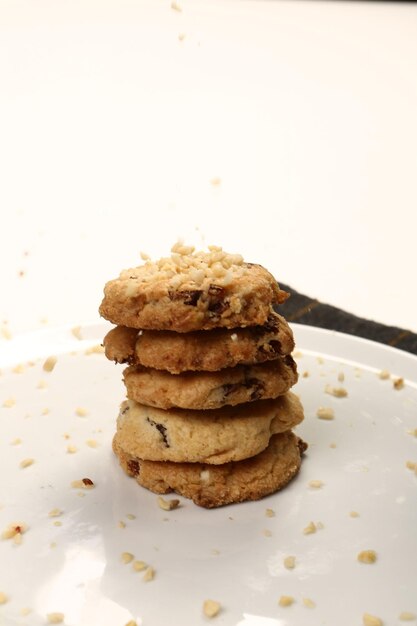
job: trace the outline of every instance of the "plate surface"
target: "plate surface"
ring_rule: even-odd
[[[0,607],[0,625],[46,625],[49,613],[63,613],[66,626],[123,626],[133,618],[141,626],[177,625],[194,626],[210,622],[201,611],[205,599],[220,601],[222,610],[212,623],[233,626],[361,625],[364,612],[377,616],[386,624],[398,624],[401,612],[417,613],[417,475],[405,465],[409,461],[417,463],[417,359],[405,353],[353,337],[294,324],[300,380],[295,389],[305,406],[305,420],[296,431],[310,444],[300,473],[284,491],[259,501],[212,510],[200,509],[184,498],[178,510],[164,511],[158,506],[157,496],[139,487],[122,472],[112,454],[111,443],[118,407],[124,396],[120,367],[109,362],[94,349],[109,327],[102,325],[83,327],[76,337],[69,328],[45,331],[2,342],[0,353],[0,452],[2,477],[0,492],[0,532],[12,524],[28,525],[18,546],[13,539],[0,540],[0,589],[8,598]],[[120,557],[125,551],[154,568],[155,578],[148,582]],[[375,550],[377,558],[374,564],[361,564],[356,557],[363,550]],[[95,483],[92,490],[72,488],[70,482],[88,477]],[[334,409],[334,420],[319,419],[316,414],[318,407]],[[56,365],[50,373],[42,368],[46,357],[56,355]],[[283,594],[295,598],[291,607],[281,607],[277,602]],[[346,388],[347,397],[334,397],[325,388]],[[295,569],[283,567],[285,556],[295,556]],[[405,386],[396,389],[393,382],[401,376]],[[313,521],[316,533],[302,532]],[[379,371],[388,370],[391,377],[381,380]],[[309,486],[310,481],[323,481],[320,488]],[[21,462],[30,459],[34,462],[21,468]]]

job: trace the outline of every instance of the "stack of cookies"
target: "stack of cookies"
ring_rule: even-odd
[[[258,499],[280,489],[297,474],[306,445],[290,430],[304,419],[300,399],[289,390],[297,381],[296,365],[291,356],[294,345],[292,332],[284,318],[273,309],[287,298],[272,275],[260,265],[245,263],[240,255],[231,255],[212,245],[207,252],[194,252],[193,248],[176,243],[169,257],[121,272],[120,277],[106,284],[100,311],[102,316],[116,325],[104,338],[105,353],[110,360],[128,365],[123,374],[128,398],[121,405],[113,447],[123,469],[141,485],[159,494],[174,491],[205,507],[214,507],[236,502]]]

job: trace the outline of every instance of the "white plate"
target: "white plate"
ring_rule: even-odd
[[[29,525],[19,546],[6,539],[0,541],[0,590],[10,598],[0,608],[0,624],[36,626],[47,623],[47,613],[63,612],[67,626],[123,626],[131,619],[144,626],[195,626],[209,622],[202,612],[203,602],[209,598],[221,602],[222,611],[213,621],[217,624],[238,626],[361,625],[364,612],[381,617],[385,625],[397,623],[401,611],[417,613],[417,476],[406,465],[406,460],[417,462],[417,438],[409,432],[417,428],[417,359],[405,353],[346,335],[295,325],[300,379],[297,388],[305,407],[306,419],[297,431],[310,444],[300,474],[284,491],[257,502],[206,511],[181,498],[181,507],[168,513],[157,507],[157,496],[139,487],[120,470],[110,448],[119,403],[124,395],[120,368],[98,354],[85,355],[85,349],[101,341],[107,328],[104,324],[83,329],[80,341],[67,329],[40,332],[1,344],[0,413],[1,492],[0,530],[17,521]],[[147,582],[120,558],[127,551],[155,568],[155,579]],[[97,485],[81,498],[70,482],[87,476]],[[318,406],[334,407],[335,419],[328,422],[315,417]],[[376,550],[377,562],[362,565],[356,558],[361,550]],[[349,396],[340,399],[324,392],[326,385],[346,387]],[[50,374],[41,368],[45,358],[56,354],[58,363]],[[277,604],[281,594],[295,597],[295,603],[286,609]],[[284,568],[283,559],[290,555],[297,557],[294,570]],[[320,523],[317,532],[307,535],[302,532],[309,522]],[[393,388],[393,377],[406,378],[404,389]],[[393,374],[390,380],[381,380],[377,373],[385,368]],[[18,464],[28,457],[36,461],[22,470]],[[308,487],[311,480],[324,481],[320,490]],[[47,516],[55,507],[64,511],[60,517]],[[303,598],[314,600],[315,608],[305,607]],[[75,445],[79,452],[67,454],[67,445]],[[266,517],[266,508],[274,509],[276,517]],[[76,415],[76,408],[86,409],[87,416]],[[85,443],[92,439],[99,444],[95,449]],[[32,609],[26,617],[20,613],[25,607]],[[12,370],[23,362],[23,372]],[[341,371],[345,382],[337,380]]]

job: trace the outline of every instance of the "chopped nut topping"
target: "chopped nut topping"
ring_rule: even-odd
[[[80,326],[76,326],[71,329],[72,336],[73,335],[76,339],[81,340],[82,340],[81,328]]]
[[[317,489],[321,488],[324,484],[323,481],[315,479],[309,481],[308,485],[310,488]]]
[[[145,570],[147,568],[147,564],[143,561],[137,560],[135,560],[132,565],[134,570],[135,571],[137,572]]]
[[[313,534],[316,532],[317,528],[314,522],[311,521],[303,530],[303,534],[307,535],[309,534]]]
[[[390,378],[390,376],[391,376],[389,371],[384,369],[385,370],[381,370],[378,375],[381,380],[386,380]]]
[[[0,605],[7,603],[9,598],[8,597],[5,593],[0,591]]]
[[[75,410],[75,414],[80,417],[84,417],[88,415],[88,413],[86,409],[81,407],[77,407]]]
[[[74,445],[68,445],[67,448],[67,453],[72,454],[77,452],[78,450],[78,448]]]
[[[334,387],[328,384],[325,388],[325,393],[339,398],[346,397],[348,394],[346,389],[342,387]]]
[[[160,508],[166,511],[172,510],[178,508],[180,501],[177,499],[167,500],[160,496],[159,498],[158,496],[158,504]]]
[[[278,602],[279,606],[284,607],[288,607],[292,605],[294,603],[295,599],[291,596],[286,595],[282,595],[279,600]]]
[[[400,613],[399,618],[400,621],[413,621],[416,619],[416,615],[413,613],[405,611],[404,611]]]
[[[284,558],[284,567],[287,569],[294,569],[296,564],[295,557],[296,556],[288,556]]]
[[[134,557],[134,555],[128,552],[123,552],[121,555],[121,559],[124,564],[128,564],[133,561]]]
[[[84,479],[76,480],[71,482],[71,487],[81,489],[91,489],[95,486],[92,480],[88,478],[82,478]]]
[[[358,561],[362,563],[369,564],[374,564],[377,558],[376,552],[372,550],[366,550],[360,552],[357,557]]]
[[[365,613],[363,616],[363,625],[366,626],[383,626],[383,623],[381,619],[377,617],[370,614]]]
[[[204,601],[203,606],[203,612],[206,617],[212,618],[218,615],[219,611],[220,613],[221,606],[219,602],[209,599]]]
[[[47,619],[49,623],[54,624],[58,624],[63,622],[64,620],[64,614],[59,612],[54,612],[52,613],[48,613],[47,615]]]
[[[63,513],[63,511],[62,510],[58,508],[53,508],[48,514],[49,517],[58,517],[62,515]]]
[[[148,566],[145,571],[143,578],[144,583],[145,582],[148,582],[153,580],[155,576],[155,572],[153,568],[150,566]]]
[[[275,517],[275,511],[273,509],[269,508],[268,507],[265,511],[266,518],[267,517]]]
[[[6,408],[12,408],[16,403],[16,402],[15,398],[11,397],[9,397],[4,401],[2,406]]]
[[[57,362],[57,360],[56,356],[49,356],[45,361],[43,365],[43,370],[46,372],[52,372]]]
[[[308,608],[314,608],[316,607],[316,603],[314,601],[309,598],[303,598],[303,605]]]
[[[403,389],[404,385],[405,385],[404,380],[403,378],[398,378],[394,380],[393,385],[394,389],[399,390]]]
[[[20,462],[19,467],[23,469],[24,468],[26,468],[32,465],[35,461],[33,458],[28,458],[24,459]]]
[[[319,419],[326,420],[333,420],[335,416],[333,408],[329,407],[319,407],[317,410],[316,414]]]

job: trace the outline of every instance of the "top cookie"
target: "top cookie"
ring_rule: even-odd
[[[242,256],[228,254],[220,248],[212,246],[208,252],[194,252],[193,248],[176,244],[172,249],[171,257],[154,262],[147,261],[144,265],[123,271],[118,278],[107,283],[104,290],[104,298],[99,309],[101,315],[112,323],[138,329],[171,330],[178,332],[213,329],[217,327],[232,328],[265,324],[271,311],[271,306],[285,301],[289,294],[280,289],[274,277],[262,266],[243,262]]]

